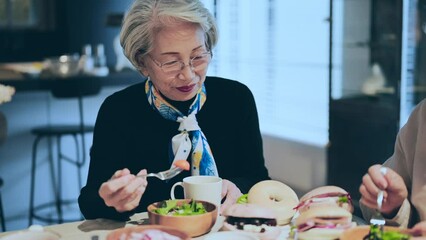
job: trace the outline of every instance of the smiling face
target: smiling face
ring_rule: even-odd
[[[195,96],[205,80],[207,70],[207,66],[201,69],[193,69],[188,65],[191,59],[208,51],[205,46],[205,34],[200,25],[188,23],[183,23],[163,28],[155,35],[153,49],[150,53],[143,57],[141,70],[144,75],[150,77],[156,89],[162,93],[166,97],[172,100],[179,101],[185,101],[189,100]],[[160,66],[173,61],[182,61],[186,66],[180,71],[172,73],[165,73]]]

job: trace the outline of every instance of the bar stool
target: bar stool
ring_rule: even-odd
[[[63,215],[63,207],[69,205],[77,203],[77,197],[70,199],[64,199],[62,188],[62,177],[63,163],[68,163],[67,172],[72,170],[71,167],[74,166],[77,172],[79,191],[82,186],[81,168],[85,165],[86,159],[85,135],[88,133],[93,133],[94,126],[84,124],[83,105],[83,97],[99,94],[101,86],[99,81],[90,81],[90,79],[77,80],[71,79],[66,79],[62,80],[58,80],[58,84],[53,87],[52,94],[55,98],[76,98],[78,103],[79,119],[79,123],[66,125],[60,124],[51,124],[35,128],[31,132],[35,137],[32,149],[31,184],[30,195],[29,218],[29,225],[32,225],[34,219],[48,223],[59,223],[82,220],[81,214],[79,219],[65,219]],[[46,140],[48,147],[48,157],[47,161],[52,185],[53,196],[54,200],[35,205],[37,162],[38,149],[39,144],[42,140]],[[71,137],[75,145],[75,157],[69,157],[63,152],[62,145],[62,139],[65,137]],[[46,214],[46,210],[51,210],[52,213]],[[56,158],[52,155],[56,151]]]
[[[0,192],[0,215],[1,227],[1,231],[4,232],[6,231],[5,221],[3,207],[1,194],[1,190]],[[3,180],[4,179],[0,178],[0,189],[2,188],[3,184]]]

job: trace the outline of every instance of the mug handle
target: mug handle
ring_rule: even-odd
[[[171,199],[174,200],[175,198],[175,193],[174,195],[175,191],[175,187],[177,186],[181,186],[183,189],[183,182],[176,182],[172,187],[170,193]]]

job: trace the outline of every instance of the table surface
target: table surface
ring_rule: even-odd
[[[107,235],[112,231],[118,228],[141,225],[149,225],[148,213],[144,212],[133,215],[129,221],[125,222],[121,222],[105,219],[87,220],[53,225],[45,226],[43,229],[54,232],[60,235],[62,240],[73,240],[77,239],[82,240],[92,240],[93,237],[97,236],[99,240],[105,240]],[[285,240],[289,239],[290,225],[281,226],[282,229],[280,237],[276,240]],[[219,231],[223,224],[224,220],[224,216],[219,216],[210,233],[212,233]],[[353,221],[358,225],[366,225],[367,223],[362,219],[356,216],[353,216]],[[26,230],[23,230],[13,231],[0,233],[0,238],[7,235]],[[193,238],[193,240],[203,240],[209,233],[199,237]]]
[[[107,235],[112,231],[117,228],[148,224],[148,214],[146,212],[133,215],[130,221],[126,222],[119,222],[105,219],[87,220],[53,225],[45,226],[44,229],[50,231],[54,232],[60,235],[62,240],[73,240],[77,239],[82,240],[92,240],[93,237],[97,236],[99,240],[105,240]],[[210,233],[219,231],[222,225],[224,220],[224,216],[219,216],[219,217],[212,229]],[[289,226],[283,226],[282,234],[278,240],[286,240],[289,232]],[[12,231],[8,232],[0,233],[0,238],[4,236],[26,230],[19,230],[17,231]],[[196,240],[203,240],[208,234],[198,237],[192,239]]]

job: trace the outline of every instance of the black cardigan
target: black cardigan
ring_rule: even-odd
[[[114,208],[108,207],[100,197],[98,191],[101,184],[111,178],[114,172],[120,169],[127,168],[134,174],[138,173],[142,168],[150,172],[164,171],[170,167],[168,156],[169,147],[171,138],[178,133],[179,123],[166,120],[152,109],[147,100],[144,88],[145,82],[133,85],[106,98],[101,107],[97,117],[90,155],[91,157],[87,182],[86,186],[82,188],[79,198],[80,209],[86,219],[104,218],[122,220],[126,220],[131,215],[137,212],[144,212],[149,204],[158,201],[169,199],[171,186],[190,174],[185,172],[168,181],[162,181],[155,178],[149,178],[147,188],[137,208],[129,212],[119,213]],[[257,111],[253,95],[247,87],[239,82],[215,77],[207,77],[205,83],[207,94],[207,99],[201,110],[197,115],[197,120],[209,143],[221,178],[230,180],[238,186],[243,193],[247,193],[251,186],[262,180],[269,179],[268,172],[264,164],[262,141],[259,126]]]

